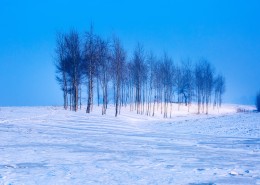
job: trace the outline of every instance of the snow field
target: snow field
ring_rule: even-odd
[[[155,117],[150,117],[143,115],[138,115],[134,112],[129,112],[129,107],[122,108],[120,117],[114,118],[114,107],[109,107],[107,114],[102,117],[100,107],[94,107],[94,112],[86,115],[84,109],[77,112],[66,111],[59,107],[0,107],[0,184],[123,184],[190,184],[194,185],[203,184],[260,184],[260,114],[252,112],[236,113],[237,106],[231,105],[226,105],[219,111],[211,110],[209,115],[196,115],[196,106],[192,107],[190,113],[187,113],[186,107],[182,106],[180,110],[175,106],[172,118],[163,119],[160,111],[156,112]],[[244,107],[248,110],[252,107]]]

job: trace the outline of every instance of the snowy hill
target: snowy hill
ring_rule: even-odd
[[[115,119],[113,106],[108,109],[107,115],[102,116],[100,108],[94,106],[94,113],[86,114],[84,109],[77,112],[66,111],[59,107],[0,107],[0,184],[194,184],[260,184],[260,115],[252,111],[237,113],[238,108],[242,110],[253,110],[252,107],[225,105],[221,110],[211,110],[209,115],[196,115],[196,106],[188,113],[186,107],[182,106],[179,110],[174,106],[172,118],[163,119],[159,111],[152,117],[137,114],[129,111],[129,107],[122,108],[120,116]]]

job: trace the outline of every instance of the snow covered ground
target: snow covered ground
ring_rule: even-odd
[[[126,108],[122,109],[121,115],[115,119],[112,107],[108,111],[108,115],[102,117],[100,109],[95,107],[95,112],[87,115],[84,110],[77,112],[66,111],[59,107],[0,107],[0,184],[27,184],[113,184],[183,184],[196,185],[219,184],[260,184],[260,114],[252,112],[236,113],[237,107],[229,105],[218,111],[211,111],[209,115],[196,115],[194,110],[187,114],[186,107],[182,107],[179,112],[175,106],[173,118],[163,119],[159,112],[153,118],[131,112]],[[250,106],[244,109],[252,109]]]

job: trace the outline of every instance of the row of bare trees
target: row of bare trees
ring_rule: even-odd
[[[209,105],[213,102],[214,107],[220,108],[223,94],[225,91],[225,78],[221,75],[215,75],[215,70],[211,64],[205,58],[194,65],[190,60],[183,61],[179,64],[174,64],[171,58],[165,53],[163,57],[157,58],[151,51],[148,55],[141,45],[137,44],[132,56],[127,58],[127,53],[119,39],[115,37],[111,40],[102,38],[94,33],[92,28],[81,38],[77,32],[72,30],[68,33],[61,33],[57,35],[56,50],[56,58],[55,62],[57,74],[56,77],[63,93],[64,108],[76,111],[81,108],[82,102],[82,87],[86,88],[87,104],[86,112],[89,113],[93,110],[93,104],[102,102],[102,115],[105,114],[111,99],[115,107],[115,117],[120,113],[121,107],[129,105],[131,111],[135,111],[139,114],[144,114],[154,116],[156,110],[161,112],[165,118],[171,116],[173,103],[178,103],[179,106],[183,104],[189,108],[192,102],[197,102],[198,109],[198,113],[208,113]]]

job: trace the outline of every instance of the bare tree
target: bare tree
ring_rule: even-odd
[[[192,101],[192,99],[194,92],[194,77],[192,65],[189,59],[186,61],[182,61],[181,65],[175,67],[176,72],[175,73],[175,77],[174,81],[175,81],[177,92],[177,98],[178,106],[180,109],[180,105],[184,102],[187,107],[188,105],[188,110],[189,112],[189,108]]]
[[[147,106],[147,110],[146,114],[150,116],[151,115],[152,105],[152,101],[154,100],[152,96],[154,95],[154,89],[153,87],[155,78],[154,73],[155,70],[153,69],[157,60],[153,53],[154,52],[150,52],[150,53],[147,60],[147,81],[148,85],[147,100],[148,104]]]
[[[210,101],[211,103],[211,98],[214,82],[214,70],[211,65],[206,59],[202,60],[196,65],[195,70],[195,79],[196,91],[198,107],[198,112],[199,114],[202,108],[202,112],[208,114],[208,108]]]
[[[125,66],[126,54],[126,53],[119,39],[118,38],[114,38],[113,40],[112,55],[111,57],[112,61],[112,69],[115,69],[113,70],[115,93],[115,116],[117,116],[119,112],[120,94],[123,72],[123,67]]]
[[[67,110],[68,106],[68,62],[66,56],[66,50],[65,39],[65,35],[61,33],[59,33],[57,34],[56,45],[56,50],[55,48],[56,56],[55,64],[56,68],[56,79],[60,85],[63,92],[63,105],[65,110]]]
[[[168,113],[169,103],[173,102],[172,101],[173,88],[173,84],[174,68],[172,60],[165,54],[163,59],[163,63],[161,63],[161,73],[163,89],[163,96],[162,94],[164,101],[163,109],[164,111],[164,117],[166,118],[168,117]]]
[[[202,98],[203,82],[203,77],[202,73],[203,69],[201,64],[199,63],[197,64],[196,64],[194,72],[195,78],[196,95],[197,99],[198,110],[198,114],[200,113]]]
[[[180,65],[176,65],[175,68],[175,75],[174,82],[176,89],[177,96],[178,110],[180,109],[180,105],[181,105],[183,101],[184,89],[184,84],[185,84],[183,76],[183,71],[181,66]]]
[[[214,85],[214,70],[212,66],[209,62],[205,61],[204,77],[205,77],[204,81],[205,85],[205,96],[206,110],[206,114],[208,114],[208,108],[211,101],[211,98]]]
[[[188,106],[188,112],[189,110],[190,105],[191,105],[194,92],[194,80],[193,69],[191,61],[189,59],[186,61],[182,62],[182,66],[183,76],[182,75],[183,81],[182,79],[183,84],[182,93],[185,100],[185,105]]]
[[[159,110],[159,105],[161,104],[162,100],[162,91],[163,87],[162,82],[162,78],[161,65],[161,61],[159,60],[157,60],[156,63],[154,63],[152,70],[154,81],[153,79],[154,96],[153,112],[152,116],[156,115],[155,114],[155,109]],[[161,108],[161,112],[162,114],[162,110]],[[156,105],[157,103],[157,107]]]
[[[71,91],[72,97],[71,95],[72,101],[72,106],[74,111],[76,111],[78,110],[79,90],[79,84],[80,86],[82,76],[81,63],[82,62],[80,52],[80,42],[78,33],[76,31],[72,30],[69,34],[65,36],[65,43],[67,50],[66,49],[67,61],[69,66],[68,71],[71,87]]]
[[[93,100],[94,94],[93,90],[94,86],[94,80],[96,72],[96,69],[98,61],[98,52],[97,37],[93,32],[93,26],[91,25],[90,31],[86,33],[85,40],[83,55],[84,59],[84,63],[85,75],[87,79],[87,85],[88,93],[87,106],[86,113],[90,113],[93,107]]]
[[[142,112],[142,99],[144,99],[143,92],[143,86],[147,78],[146,68],[144,51],[142,46],[139,44],[138,44],[134,52],[133,58],[132,71],[134,83],[135,91],[135,104],[137,112],[137,114],[141,114]]]
[[[222,103],[222,97],[225,91],[225,78],[221,75],[219,75],[215,78],[214,83],[214,107],[217,107],[219,109],[221,107]]]
[[[98,67],[99,75],[97,75],[97,77],[101,83],[102,89],[103,100],[102,111],[102,115],[106,114],[107,107],[108,101],[108,84],[110,79],[111,67],[111,61],[110,50],[108,41],[102,40],[104,39],[99,38],[98,41]],[[99,97],[98,100],[99,102]],[[97,85],[98,87],[98,84]]]

